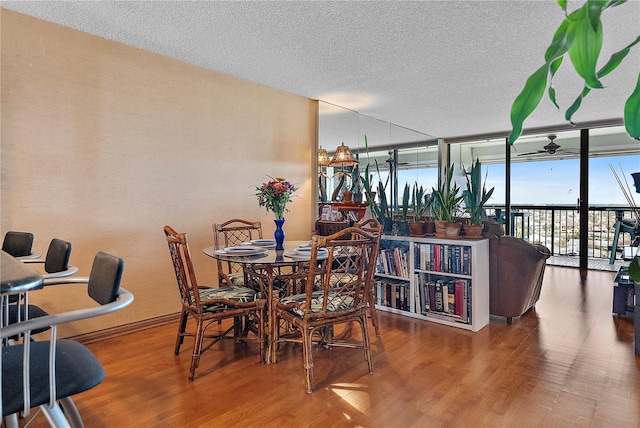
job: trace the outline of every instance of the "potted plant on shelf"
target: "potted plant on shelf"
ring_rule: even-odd
[[[425,192],[423,186],[418,187],[418,183],[416,182],[413,188],[411,205],[413,213],[413,220],[408,223],[410,234],[412,236],[424,236],[428,233],[426,224],[425,213],[429,208],[431,199],[429,197]]]
[[[481,238],[483,226],[482,221],[484,206],[492,195],[494,191],[493,187],[487,191],[486,184],[487,174],[482,182],[481,171],[481,165],[480,161],[476,159],[476,161],[472,163],[471,172],[466,176],[467,190],[465,193],[465,210],[469,215],[469,224],[464,224],[464,231],[465,237],[476,239]]]
[[[406,183],[404,189],[402,201],[402,204],[400,208],[400,214],[399,218],[394,222],[397,226],[399,235],[406,236],[410,234],[408,224],[408,216],[409,208],[411,193],[411,189],[408,183]]]
[[[441,238],[458,239],[462,223],[458,219],[458,215],[461,211],[461,207],[464,196],[460,193],[460,188],[455,181],[453,181],[454,166],[445,168],[444,179],[438,188],[433,188],[433,205],[432,213],[434,217],[436,225],[436,237]]]
[[[362,203],[362,196],[363,180],[359,173],[356,166],[353,176],[353,180],[351,188],[353,202],[358,203]]]

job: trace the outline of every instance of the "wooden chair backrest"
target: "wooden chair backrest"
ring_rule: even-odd
[[[307,287],[305,303],[303,309],[305,315],[316,318],[323,317],[338,317],[366,308],[373,286],[375,267],[380,245],[380,234],[354,225],[329,236],[323,236],[315,235],[312,239],[312,247],[308,283],[315,282],[316,287]],[[325,260],[318,260],[319,248],[325,248],[329,257]],[[342,239],[345,234],[350,234],[350,239]]]
[[[186,234],[177,232],[169,226],[165,226],[164,229],[176,276],[177,283],[180,293],[183,305],[196,309],[200,307],[200,301],[196,276],[192,262]]]
[[[214,223],[212,227],[214,235],[214,244],[218,250],[228,247],[238,246],[245,242],[257,239],[263,239],[261,222],[253,222],[241,219],[232,219],[220,224]],[[238,274],[242,272],[242,266],[238,263],[218,261],[217,259],[219,286],[230,286],[231,283],[227,276],[233,274]]]

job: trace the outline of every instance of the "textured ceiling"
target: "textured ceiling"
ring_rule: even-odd
[[[542,64],[544,52],[564,14],[553,0],[503,1],[451,1],[394,2],[316,1],[312,2],[126,1],[23,2],[1,1],[3,7],[133,46],[292,93],[342,106],[372,117],[433,136],[452,137],[508,131],[510,105],[529,75]],[[621,118],[624,102],[634,87],[640,67],[640,57],[637,47],[616,71],[605,78],[606,91],[593,91],[573,119],[579,122]],[[640,1],[630,1],[622,6],[606,11],[603,17],[605,28],[604,58],[631,42],[640,29]],[[566,108],[583,87],[565,64],[555,79],[559,103]],[[563,115],[546,101],[524,124],[527,129],[565,124]]]

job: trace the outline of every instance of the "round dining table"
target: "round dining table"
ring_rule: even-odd
[[[285,241],[285,250],[275,250],[275,245],[262,247],[248,243],[243,246],[227,248],[207,247],[203,251],[206,255],[221,261],[242,264],[246,285],[254,284],[263,297],[267,299],[267,312],[266,335],[267,339],[266,354],[264,359],[267,364],[273,361],[272,355],[275,351],[272,337],[273,329],[276,328],[270,320],[276,319],[273,313],[272,302],[276,291],[279,297],[305,292],[303,288],[308,275],[311,241]],[[326,258],[326,255],[321,255],[318,259]]]

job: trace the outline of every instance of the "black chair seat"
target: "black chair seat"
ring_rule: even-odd
[[[49,315],[44,310],[37,306],[33,305],[28,305],[28,309],[29,319],[32,319]],[[14,305],[9,305],[9,318],[8,324],[13,324],[18,322],[18,309],[16,304],[12,304]],[[26,319],[25,314],[25,309],[24,305],[20,305],[20,320],[23,321]],[[49,329],[49,327],[44,327],[39,329],[35,329],[31,331],[32,334],[36,334],[45,331]]]
[[[59,340],[56,347],[56,383],[57,399],[68,397],[92,388],[102,382],[105,377],[104,369],[96,357],[89,349],[75,341],[65,340]],[[22,373],[24,348],[21,344],[2,348],[2,402],[3,416],[14,414],[23,410],[23,386]],[[49,340],[30,343],[30,359],[31,407],[47,404],[50,400],[49,389]]]

